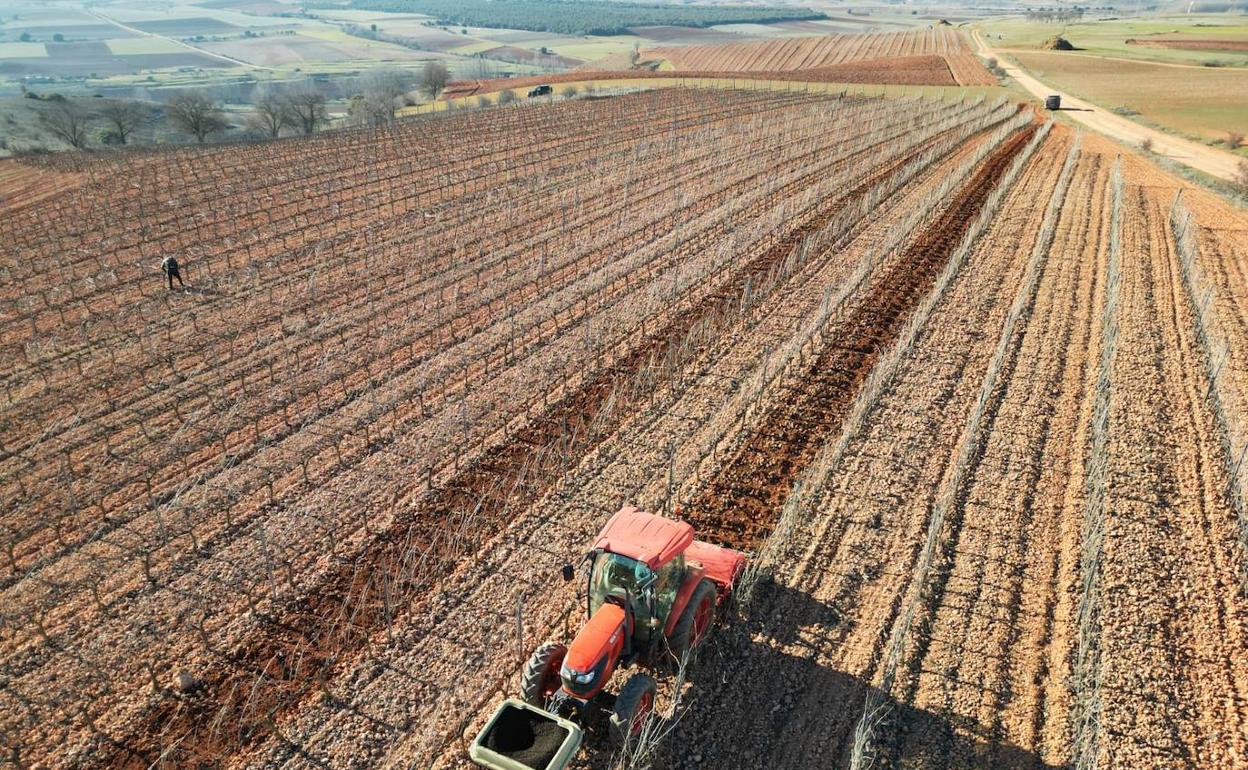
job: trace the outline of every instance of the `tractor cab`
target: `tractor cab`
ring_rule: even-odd
[[[664,518],[626,507],[614,516],[599,535],[587,557],[590,562],[587,596],[587,615],[592,618],[604,603],[618,603],[632,619],[632,630],[628,653],[651,659],[663,637],[663,630],[688,575],[684,552],[694,540],[692,526],[687,523]]]

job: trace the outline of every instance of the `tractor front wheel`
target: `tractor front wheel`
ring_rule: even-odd
[[[692,649],[703,639],[713,622],[717,592],[714,583],[704,578],[695,589],[668,638],[669,647],[678,664],[686,652]]]
[[[547,702],[561,686],[560,672],[567,650],[564,645],[554,642],[548,642],[536,649],[526,664],[522,676],[520,687],[520,696],[526,703],[539,707],[545,707]]]
[[[657,686],[653,678],[645,674],[638,673],[631,676],[620,690],[610,716],[611,732],[614,740],[621,745],[634,741],[642,732],[648,718],[654,709]]]

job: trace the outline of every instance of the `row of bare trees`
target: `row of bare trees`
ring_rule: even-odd
[[[90,138],[91,124],[96,120],[104,124],[105,131],[101,138],[105,144],[128,144],[139,129],[151,122],[152,118],[149,111],[140,102],[118,99],[105,101],[94,111],[89,111],[78,104],[62,97],[53,99],[53,103],[40,111],[39,118],[41,123],[52,136],[75,149],[87,148]]]
[[[109,99],[95,106],[84,100],[55,95],[46,98],[47,104],[38,106],[40,123],[49,135],[73,149],[86,149],[93,143],[93,127],[102,126],[97,140],[103,145],[126,145],[134,143],[140,131],[160,123],[162,113],[169,126],[201,143],[231,128],[221,102],[203,90],[189,90],[176,94],[162,105],[130,99]],[[267,139],[276,139],[284,133],[310,135],[329,123],[328,94],[311,81],[292,86],[275,84],[259,86],[252,100],[252,109],[243,126],[247,133]],[[399,108],[408,103],[408,94],[417,88],[434,99],[446,88],[451,73],[441,61],[429,61],[418,75],[399,69],[387,69],[370,72],[360,79],[358,92],[350,98],[349,117],[353,123],[373,125],[393,121]]]

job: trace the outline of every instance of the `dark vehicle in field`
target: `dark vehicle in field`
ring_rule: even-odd
[[[1060,95],[1048,95],[1045,100],[1045,110],[1059,110],[1061,107],[1061,99]]]
[[[552,86],[543,84],[545,85],[539,85],[535,87],[528,92],[528,97],[530,98],[548,95],[552,94],[553,92]]]

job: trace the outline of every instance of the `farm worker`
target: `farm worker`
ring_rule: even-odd
[[[161,261],[161,268],[167,276],[168,280],[168,288],[172,291],[174,278],[178,279],[179,287],[186,288],[179,270],[179,265],[176,259],[173,255],[168,255]]]

